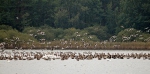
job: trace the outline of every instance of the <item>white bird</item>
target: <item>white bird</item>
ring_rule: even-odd
[[[112,61],[110,59],[106,59],[108,61]]]
[[[144,29],[148,29],[150,27],[147,27]]]

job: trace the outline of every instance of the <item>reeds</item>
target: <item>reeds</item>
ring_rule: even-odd
[[[53,42],[38,43],[27,44],[25,43],[19,44],[19,46],[16,46],[19,48],[23,47],[21,48],[24,49],[112,49],[116,50],[120,49],[127,50],[150,50],[150,42],[105,42],[107,43],[100,42],[96,42],[88,41],[90,42],[82,41],[51,41]],[[8,45],[4,48],[8,49],[12,49],[16,47],[13,43],[13,45],[9,46],[11,45]]]

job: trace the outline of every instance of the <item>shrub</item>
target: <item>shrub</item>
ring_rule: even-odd
[[[19,38],[20,41],[29,41],[29,39],[36,41],[37,40],[27,34],[22,33],[17,31],[18,30],[13,29],[5,30],[7,29],[3,30],[5,29],[1,30],[0,31],[0,42],[11,42],[13,39],[15,42],[15,38]]]
[[[9,30],[13,28],[10,26],[4,25],[0,25],[0,30]]]
[[[124,42],[139,41],[140,42],[141,41],[145,41],[146,38],[147,40],[150,36],[150,34],[142,32],[142,31],[134,29],[135,28],[128,28],[118,33],[116,41],[121,42],[123,41]]]

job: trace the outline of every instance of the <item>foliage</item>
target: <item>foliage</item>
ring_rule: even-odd
[[[9,30],[13,28],[10,26],[4,25],[0,25],[0,30]]]
[[[106,40],[111,36],[106,32],[108,31],[106,27],[102,26],[100,26],[96,25],[96,26],[85,28],[86,31],[90,33],[88,34],[91,34],[97,36],[98,39],[102,40]]]
[[[135,41],[133,42],[140,41],[146,41],[146,42],[150,41],[150,34],[146,33],[144,33],[140,30],[137,30],[133,28],[128,28],[118,33],[117,38],[116,42],[117,41],[122,42],[128,42]]]
[[[63,39],[64,40],[71,40],[69,39],[78,41],[83,40],[91,41],[89,40],[94,41],[99,41],[98,37],[96,36],[99,36],[93,33],[94,32],[90,32],[87,30],[82,30],[73,28],[63,29],[59,28],[55,29],[49,26],[46,26],[46,25],[39,28],[40,27],[26,27],[23,32],[28,34],[36,38],[37,40],[44,39],[47,41],[59,40]],[[42,34],[43,33],[45,34]]]
[[[17,30],[20,32],[26,33],[31,35],[35,37],[37,40],[45,38],[48,40],[61,39],[71,39],[80,40],[84,39],[91,40],[88,36],[94,36],[93,40],[105,40],[110,38],[108,37],[115,35],[119,35],[120,39],[117,40],[122,42],[121,38],[121,34],[123,34],[125,29],[132,28],[136,29],[137,30],[141,30],[141,32],[146,32],[142,34],[146,37],[143,38],[147,38],[147,37],[150,32],[150,0],[97,0],[64,0],[66,1],[58,0],[0,0],[0,24],[3,24],[11,26],[11,27],[5,28],[8,26],[0,25],[0,30],[4,29],[8,30],[12,28]],[[133,40],[144,41],[133,37],[128,41],[135,41]],[[41,34],[37,34],[37,30],[43,31],[45,35]],[[76,35],[80,35],[80,37],[76,37]],[[74,33],[78,31],[78,34]],[[84,33],[88,34],[84,36]]]
[[[0,42],[11,42],[16,40],[16,38],[19,38],[19,41],[26,42],[27,42],[30,40],[28,39],[33,40],[36,42],[36,39],[35,39],[27,34],[22,34],[24,33],[18,32],[18,31],[14,29],[10,29],[10,28],[9,26],[9,30],[4,29],[0,30]]]

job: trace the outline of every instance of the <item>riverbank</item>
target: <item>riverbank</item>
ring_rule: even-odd
[[[56,49],[69,50],[67,49],[71,50],[69,49],[82,50],[80,49],[85,50],[89,50],[87,49],[91,50],[104,49],[109,50],[107,49],[112,50],[121,50],[119,49],[124,50],[150,50],[150,42],[91,42],[77,41],[79,42],[75,41],[63,41],[65,42],[57,41],[52,41],[54,42],[40,43],[30,43],[26,44],[28,43],[16,44],[6,44],[5,47],[7,49],[43,49],[54,50]]]

